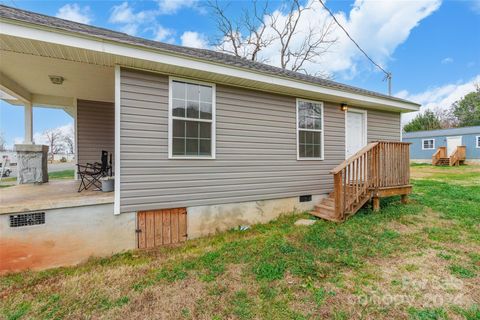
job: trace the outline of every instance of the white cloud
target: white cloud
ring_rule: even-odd
[[[184,46],[195,48],[208,48],[208,41],[205,35],[202,34],[197,32],[189,31],[185,31],[181,36],[181,45]]]
[[[111,14],[109,18],[109,22],[112,23],[121,24],[120,30],[125,33],[132,35],[136,35],[141,25],[145,25],[153,21],[157,12],[151,10],[147,10],[136,12],[134,10],[127,1],[126,1],[118,5],[114,6],[113,5]]]
[[[76,2],[72,4],[67,4],[60,8],[56,14],[56,17],[77,22],[85,24],[90,24],[92,17],[89,6],[80,7]]]
[[[450,84],[446,84],[442,86],[431,88],[421,93],[411,94],[407,91],[404,90],[397,93],[395,96],[416,102],[422,105],[419,112],[423,112],[428,109],[433,111],[440,110],[444,110],[450,107],[452,104],[460,99],[470,92],[475,91],[475,85],[480,83],[480,74],[470,80],[465,82],[459,82]],[[418,112],[413,112],[402,115],[402,123],[406,124],[418,114]]]
[[[155,31],[155,35],[154,40],[159,41],[161,41],[169,43],[172,43],[176,40],[172,37],[175,33],[175,31],[171,29],[165,28],[159,25],[159,26],[156,27]]]
[[[471,3],[471,7],[472,11],[478,14],[480,14],[480,0],[473,0],[469,3]]]
[[[447,57],[441,60],[442,65],[443,64],[448,64],[453,62],[454,61],[453,58],[449,57]]]
[[[340,12],[334,13],[337,19],[368,54],[378,63],[384,66],[388,63],[397,47],[406,41],[412,31],[421,21],[439,8],[442,0],[412,1],[378,1],[356,0],[349,13]],[[339,73],[346,77],[353,76],[359,71],[373,68],[362,54],[339,27],[335,27],[330,37],[339,39],[322,58],[315,62],[305,64],[309,73],[320,72]],[[324,22],[331,19],[326,11],[317,0],[310,0],[312,10],[306,11],[298,26],[298,31],[292,42],[292,48],[300,46],[304,35],[311,27],[315,30],[321,30]],[[262,58],[266,59],[271,64],[279,66],[280,62],[279,52],[280,44],[274,43],[262,52]],[[281,23],[286,20],[286,15],[279,9],[273,13],[277,16],[277,21]]]
[[[135,36],[136,35],[138,31],[139,25],[135,23],[130,23],[132,24],[126,24],[120,27],[120,31],[129,35]]]
[[[134,14],[132,9],[129,5],[128,2],[124,2],[119,5],[113,6],[111,16],[110,14],[109,21],[111,23],[133,23],[136,18],[135,14]]]
[[[162,14],[174,14],[178,12],[180,10],[186,8],[192,8],[199,9],[198,6],[198,0],[158,0],[159,13]]]
[[[172,36],[175,32],[172,30],[163,27],[156,22],[156,18],[161,15],[174,14],[184,8],[195,8],[197,11],[202,12],[201,8],[198,5],[198,0],[186,0],[182,1],[168,0],[158,0],[156,9],[135,11],[135,10],[127,0],[118,5],[112,7],[110,16],[108,21],[111,23],[120,25],[119,29],[123,32],[132,35],[136,35],[141,31],[151,31],[155,40],[159,41],[174,42],[175,40]]]

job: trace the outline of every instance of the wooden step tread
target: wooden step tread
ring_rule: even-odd
[[[319,203],[321,204],[315,205],[315,210],[321,211],[323,210],[330,211],[334,212],[335,211],[335,207],[332,205],[328,205],[323,203]]]
[[[310,214],[323,219],[334,222],[341,222],[341,220],[336,217],[334,213],[327,213],[324,211],[320,211],[312,210],[314,211],[310,211]]]

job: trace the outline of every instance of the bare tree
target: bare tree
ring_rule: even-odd
[[[228,4],[223,7],[219,4],[218,0],[214,1],[209,1],[208,5],[213,11],[217,25],[218,30],[220,34],[216,41],[215,45],[219,50],[233,55],[238,57],[242,57],[252,61],[259,61],[258,53],[269,45],[275,40],[273,36],[265,34],[268,26],[264,18],[267,15],[268,5],[267,1],[264,6],[259,8],[257,1],[252,1],[253,7],[252,12],[244,8],[241,18],[235,21],[228,17],[226,11]],[[247,34],[245,37],[243,34]]]
[[[64,142],[65,151],[70,154],[74,154],[75,152],[75,148],[74,137],[73,126],[63,137],[63,144]]]
[[[458,120],[453,113],[453,112],[452,108],[445,109],[441,109],[439,108],[437,109],[436,109],[435,113],[440,122],[441,128],[445,129],[449,128],[453,128],[458,126]]]
[[[312,1],[303,6],[298,0],[292,0],[289,4],[285,4],[282,9],[270,13],[267,2],[261,8],[255,0],[249,10],[245,8],[239,20],[232,20],[226,12],[228,5],[223,7],[215,0],[208,3],[214,15],[219,33],[215,46],[221,51],[253,61],[267,62],[266,58],[261,56],[261,52],[271,45],[279,46],[279,63],[281,68],[308,74],[306,62],[317,62],[321,56],[328,52],[330,48],[337,40],[333,35],[334,27],[334,19],[327,19],[314,25],[308,22],[308,30],[305,30],[306,18],[305,13],[312,9]]]
[[[62,132],[58,129],[49,129],[44,132],[44,136],[48,142],[50,158],[50,161],[53,161],[54,157],[54,155],[60,153],[64,148],[64,146],[62,142],[63,138]]]

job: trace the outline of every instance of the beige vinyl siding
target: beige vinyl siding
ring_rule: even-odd
[[[368,110],[367,113],[367,139],[369,142],[378,140],[391,141],[400,141],[400,113],[391,112],[375,110]]]
[[[344,114],[336,104],[325,103],[324,112],[325,160],[297,161],[296,130],[296,98],[292,97],[220,85],[216,85],[216,160],[190,160],[168,159],[168,76],[122,69],[121,74],[121,212],[166,208],[205,205],[280,198],[311,194],[320,194],[330,192],[332,185],[332,178],[329,171],[344,159],[345,122]]]
[[[101,158],[101,151],[105,150],[114,155],[114,104],[107,102],[90,101],[84,100],[77,100],[77,126],[78,160],[79,164],[83,164],[96,162],[100,162]]]

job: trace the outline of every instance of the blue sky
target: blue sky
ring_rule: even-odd
[[[423,104],[425,108],[445,108],[471,90],[475,82],[480,82],[480,1],[380,1],[326,1],[326,3],[352,35],[369,54],[385,68],[393,73],[393,93],[398,96],[414,100]],[[129,33],[142,37],[191,46],[208,47],[215,36],[215,23],[204,2],[195,0],[119,1],[36,1],[4,0],[3,4],[49,15],[61,17]],[[338,47],[320,63],[310,66],[312,71],[325,70],[337,81],[380,92],[386,92],[386,83],[382,81],[383,75],[372,67],[340,31],[336,30],[338,37]],[[0,129],[4,134],[9,146],[23,137],[23,109],[0,102]],[[35,107],[34,118],[34,131],[38,134],[47,129],[63,126],[73,121],[64,111]],[[246,1],[231,1],[227,12],[234,19],[242,9],[250,4]],[[275,46],[264,54],[271,64],[275,64]],[[281,2],[270,1],[271,11],[280,9]],[[311,22],[326,13],[319,10],[309,18]]]

